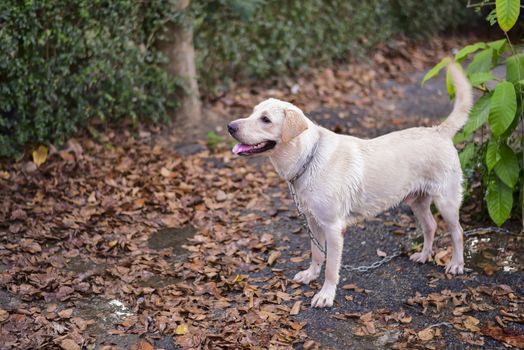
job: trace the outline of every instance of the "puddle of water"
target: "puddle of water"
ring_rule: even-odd
[[[83,258],[80,256],[76,256],[68,260],[64,265],[65,270],[77,273],[81,273],[94,270],[97,271],[102,271],[106,268],[106,264],[98,264],[88,259]]]
[[[134,315],[134,312],[121,301],[117,299],[103,299],[98,297],[94,297],[89,299],[84,299],[80,301],[75,309],[75,316],[81,317],[82,319],[89,320],[95,320],[94,324],[90,326],[90,332],[96,335],[105,334],[110,329],[114,329],[116,324],[121,322],[130,316]]]
[[[137,281],[137,284],[141,287],[161,288],[166,287],[166,286],[175,284],[182,281],[182,279],[178,277],[172,276],[153,275],[153,276],[145,280],[144,280]]]
[[[467,239],[465,243],[465,266],[479,272],[498,271],[508,272],[523,271],[524,261],[524,236],[507,234],[489,234],[476,236]]]
[[[130,349],[138,343],[138,335],[134,334],[114,335],[107,332],[110,330],[115,329],[117,324],[125,320],[128,317],[136,314],[121,301],[117,299],[103,299],[98,297],[94,297],[89,299],[80,300],[75,309],[74,316],[79,317],[85,320],[94,320],[95,322],[88,327],[86,332],[94,336],[95,340],[94,348],[98,349],[103,345],[111,344],[116,345],[120,349]]]
[[[181,247],[187,243],[188,238],[192,237],[196,232],[195,228],[191,226],[188,226],[180,228],[168,228],[162,229],[152,234],[148,241],[148,246],[153,249],[158,249],[173,248],[173,253],[176,255],[184,255],[187,251]]]

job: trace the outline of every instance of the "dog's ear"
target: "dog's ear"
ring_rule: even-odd
[[[282,133],[281,137],[283,142],[287,143],[299,135],[309,127],[305,119],[305,117],[301,112],[289,109],[288,109],[283,111],[285,115],[282,128]]]

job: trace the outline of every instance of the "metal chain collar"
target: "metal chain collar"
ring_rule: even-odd
[[[291,196],[295,204],[300,218],[303,220],[302,225],[308,234],[311,241],[324,255],[326,258],[327,252],[327,242],[322,246],[309,227],[306,217],[300,206],[294,186],[294,182],[289,181],[287,182]],[[369,265],[356,266],[350,265],[341,265],[341,268],[347,271],[352,271],[365,273],[378,268],[403,254],[403,250],[399,248],[393,251],[393,253]],[[468,237],[480,234],[491,233],[502,233],[506,234],[511,233],[509,230],[497,227],[484,227],[480,228],[477,228],[464,231],[464,236]],[[403,239],[409,239],[408,235]],[[296,181],[296,178],[292,179]]]

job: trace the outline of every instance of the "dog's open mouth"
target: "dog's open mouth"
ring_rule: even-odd
[[[240,143],[235,145],[232,150],[233,153],[244,156],[249,155],[261,153],[272,149],[275,147],[276,143],[275,141],[265,141],[260,143],[251,145],[247,144]]]

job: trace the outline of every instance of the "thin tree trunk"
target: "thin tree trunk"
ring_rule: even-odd
[[[175,120],[175,127],[180,127],[185,128],[198,125],[202,120],[202,111],[195,64],[195,52],[193,44],[193,29],[190,17],[183,23],[169,23],[167,26],[164,39],[158,43],[158,47],[168,58],[165,68],[173,77],[180,78],[184,82],[185,93],[179,97],[181,106],[172,113]],[[191,0],[178,0],[176,7],[177,11],[182,11],[187,10]]]

